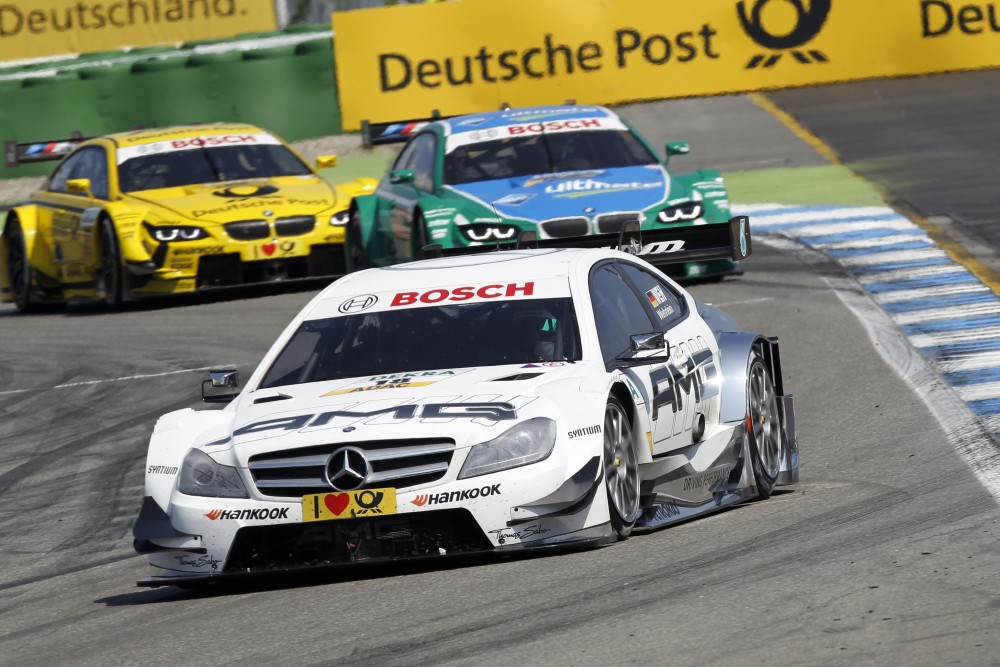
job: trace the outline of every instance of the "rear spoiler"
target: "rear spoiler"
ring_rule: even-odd
[[[361,120],[361,130],[363,147],[367,149],[377,145],[396,143],[402,143],[408,140],[411,136],[431,122],[442,118],[435,110],[433,118],[386,123],[371,123],[367,120]]]
[[[86,140],[79,131],[73,131],[69,138],[56,140],[36,142],[20,143],[13,139],[5,141],[4,146],[5,163],[8,168],[12,168],[22,164],[49,161],[60,160],[67,155],[80,144]]]
[[[626,222],[619,232],[568,238],[538,240],[535,231],[522,231],[516,241],[469,247],[444,249],[438,244],[424,246],[424,256],[446,256],[479,253],[494,250],[506,250],[530,247],[537,248],[611,248],[641,257],[652,264],[659,265],[726,259],[741,261],[752,253],[749,217],[738,216],[725,223],[672,227],[641,231],[637,222]]]

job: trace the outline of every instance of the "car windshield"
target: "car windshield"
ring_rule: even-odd
[[[120,187],[123,192],[129,192],[170,187],[248,179],[311,174],[311,169],[284,146],[272,144],[253,145],[216,146],[177,151],[154,153],[129,158],[118,166]]]
[[[592,130],[588,131],[545,133],[460,145],[451,150],[445,157],[444,178],[448,185],[570,171],[581,171],[657,164],[656,158],[635,135],[625,130]]]
[[[579,336],[571,298],[553,298],[411,308],[370,313],[362,313],[304,322],[275,359],[261,383],[261,388],[265,388],[380,374],[481,366],[580,360]]]

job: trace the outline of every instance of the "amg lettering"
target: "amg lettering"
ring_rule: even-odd
[[[517,415],[515,407],[508,402],[456,402],[454,403],[436,403],[419,406],[415,404],[408,404],[368,411],[343,410],[329,411],[317,414],[307,414],[269,419],[251,423],[234,430],[233,437],[275,430],[290,431],[308,427],[326,426],[338,418],[360,419],[386,415],[393,419],[404,421],[419,416],[423,418],[446,419],[462,418],[467,419],[483,418],[495,421],[504,421],[516,419]]]

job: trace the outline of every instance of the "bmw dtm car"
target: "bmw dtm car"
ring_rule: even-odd
[[[609,542],[771,494],[773,487],[797,482],[798,450],[792,397],[784,392],[778,339],[742,330],[727,316],[701,303],[634,252],[642,243],[633,237],[619,245],[629,250],[539,247],[432,259],[351,273],[319,293],[288,325],[240,392],[234,372],[216,371],[203,387],[205,398],[230,401],[223,410],[178,410],[158,419],[146,459],[145,496],[133,529],[136,551],[147,555],[154,571],[139,586],[195,585],[240,575],[355,563]],[[676,259],[743,258],[750,250],[745,218],[730,225],[711,225],[700,240],[679,228]]]
[[[247,124],[214,124],[139,130],[95,138],[21,144],[7,142],[8,164],[63,159],[39,191],[7,213],[0,240],[0,297],[26,311],[41,301],[101,299],[111,306],[143,296],[188,292],[203,288],[344,273],[344,226],[351,197],[373,189],[375,181],[363,178],[334,188],[277,136]],[[317,167],[334,166],[336,156],[319,156]]]
[[[524,109],[507,109],[445,119],[366,126],[370,144],[407,142],[374,193],[355,199],[347,237],[352,267],[379,266],[420,258],[424,244],[440,244],[445,252],[494,244],[513,244],[522,230],[535,230],[540,239],[560,239],[568,247],[583,237],[616,232],[625,221],[639,221],[645,237],[651,240],[675,227],[727,222],[729,218],[729,199],[721,175],[712,169],[672,175],[645,140],[612,111],[597,106],[550,106]],[[645,258],[675,277],[707,277],[739,272],[738,265],[728,259],[689,263],[659,262],[656,254]],[[689,152],[687,142],[666,143],[666,159]]]

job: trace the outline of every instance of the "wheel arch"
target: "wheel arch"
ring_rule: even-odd
[[[13,299],[9,277],[9,272],[7,264],[7,239],[12,222],[17,222],[24,238],[25,249],[29,266],[34,267],[37,263],[39,251],[36,243],[38,227],[37,213],[33,206],[22,206],[9,209],[4,217],[4,223],[0,237],[0,292],[4,301],[9,301]]]
[[[635,441],[637,461],[641,465],[652,461],[651,451],[649,446],[647,434],[651,434],[651,427],[645,414],[641,411],[624,379],[619,379],[609,387],[609,395],[614,396],[623,406],[633,431],[633,437]]]
[[[784,394],[781,373],[779,349],[779,342],[776,337],[771,338],[755,333],[718,333],[721,381],[722,379],[720,414],[720,422],[727,423],[743,420],[746,416],[747,396],[746,376],[749,370],[750,361],[754,353],[759,354],[768,370],[776,392],[779,396]]]

